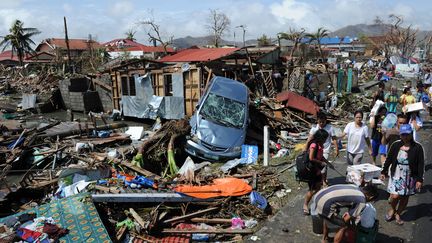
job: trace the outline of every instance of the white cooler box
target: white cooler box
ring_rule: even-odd
[[[347,169],[347,179],[346,177],[347,182],[356,184],[357,185],[361,185],[363,181],[368,182],[372,182],[373,178],[377,178],[380,176],[381,172],[382,169],[380,167],[370,164],[366,163],[364,164],[348,166]]]

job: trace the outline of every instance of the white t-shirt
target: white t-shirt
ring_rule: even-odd
[[[366,145],[366,141],[369,137],[368,130],[367,126],[363,124],[360,128],[355,126],[355,122],[351,122],[346,125],[346,126],[344,130],[344,133],[346,133],[348,138],[347,149],[348,152],[354,154],[360,154],[364,152],[364,149]]]
[[[335,136],[335,132],[333,128],[330,124],[326,124],[326,125],[323,129],[327,131],[329,135],[323,146],[324,148],[324,153],[327,153],[327,155],[330,151],[331,144],[332,138],[333,137]],[[314,135],[320,128],[318,124],[316,124],[316,125],[312,127],[309,133],[310,135]]]
[[[409,123],[411,126],[413,130],[413,137],[414,141],[419,142],[416,130],[414,127],[414,125],[412,123],[412,118],[411,120],[410,118]],[[418,116],[416,116],[417,125],[420,127],[424,126],[423,125],[423,123],[420,117]]]

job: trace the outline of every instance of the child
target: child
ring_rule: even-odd
[[[385,153],[385,146],[381,144],[382,136],[382,123],[386,115],[387,111],[386,107],[383,106],[379,108],[379,109],[376,116],[372,117],[370,125],[372,129],[371,140],[372,148],[372,152],[373,164],[375,165],[376,161],[376,157],[380,154]]]
[[[323,155],[324,151],[324,144],[330,134],[325,130],[320,128],[313,136],[313,138],[307,146],[308,147],[309,161],[311,163],[311,167],[310,171],[311,175],[310,180],[308,183],[309,189],[305,195],[303,209],[303,215],[309,215],[308,205],[312,197],[317,191],[321,189],[322,183],[322,175],[321,170],[326,166],[327,162]]]

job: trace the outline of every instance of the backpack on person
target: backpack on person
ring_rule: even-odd
[[[313,164],[312,163],[309,159],[309,148],[308,150],[303,152],[297,156],[295,161],[296,163],[296,170],[295,177],[296,175],[296,180],[300,182],[309,182],[312,178],[312,174],[311,172],[313,168]],[[317,148],[314,152],[314,157],[316,157],[318,150]]]

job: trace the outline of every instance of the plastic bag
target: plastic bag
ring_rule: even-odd
[[[251,204],[254,205],[263,210],[267,207],[267,202],[266,198],[262,196],[262,195],[255,191],[252,191],[250,194],[250,196]]]
[[[238,159],[235,159],[227,161],[227,162],[219,168],[225,173],[227,173],[230,169],[234,168],[240,164],[247,164],[248,160],[248,158],[242,158]]]
[[[376,101],[373,107],[370,112],[370,117],[371,117],[375,116],[378,111],[380,107],[384,105],[384,102],[380,100],[376,100]]]

